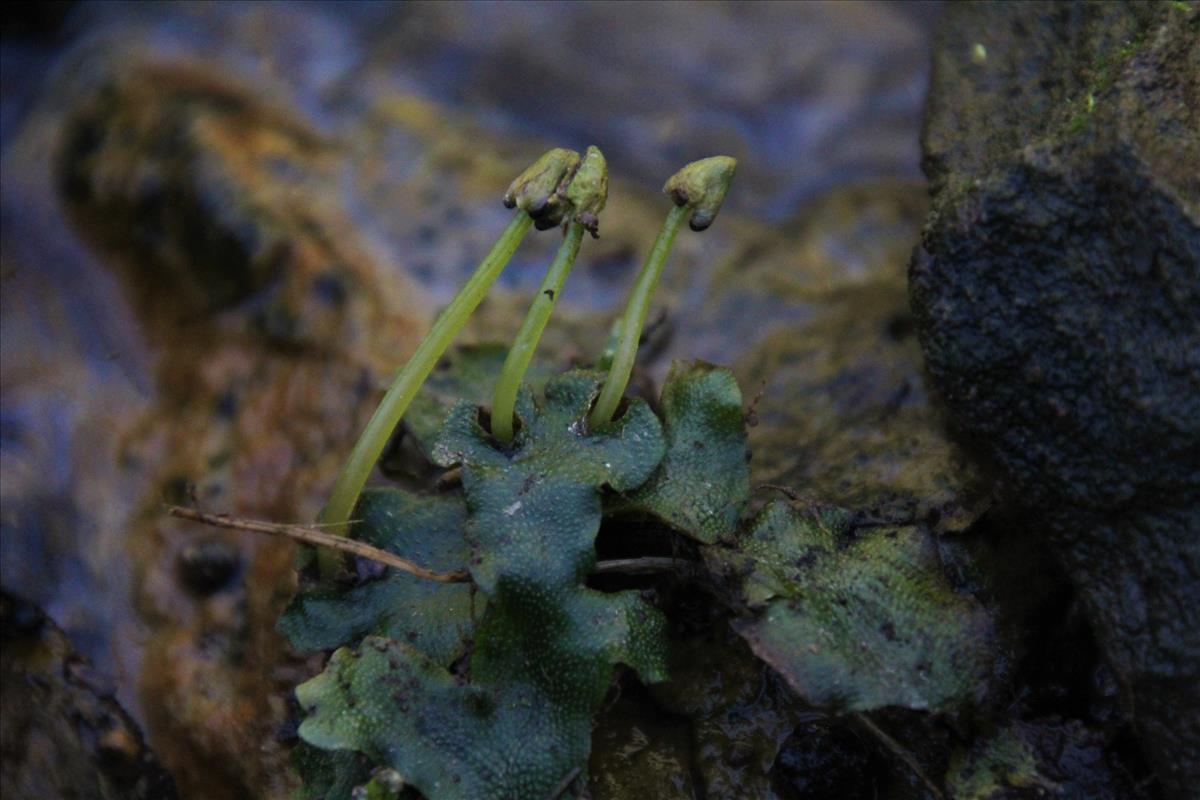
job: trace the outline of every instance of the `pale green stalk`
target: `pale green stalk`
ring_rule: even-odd
[[[649,309],[650,302],[679,229],[686,217],[694,210],[690,206],[673,206],[639,275],[620,325],[620,336],[609,372],[602,390],[588,419],[589,428],[595,429],[611,421],[620,403],[632,371],[640,338]]]
[[[610,423],[618,408],[631,374],[650,302],[681,224],[686,217],[693,231],[703,231],[712,224],[723,202],[736,168],[736,160],[727,156],[715,156],[690,163],[669,178],[663,189],[674,204],[637,279],[624,314],[613,328],[618,340],[612,355],[609,371],[601,392],[588,418],[588,428],[595,429]],[[606,345],[605,361],[608,356]]]
[[[583,224],[573,221],[568,225],[564,239],[553,260],[507,356],[495,388],[491,412],[491,430],[496,439],[505,444],[511,442],[514,434],[514,408],[519,387],[577,255],[585,229]]]
[[[329,499],[318,520],[332,533],[345,535],[347,523],[369,475],[400,420],[422,384],[508,262],[534,221],[524,210],[519,210],[497,242],[456,297],[443,311],[407,363],[399,371],[354,447],[339,476]],[[327,575],[336,567],[337,553],[326,549],[320,551],[321,573]]]

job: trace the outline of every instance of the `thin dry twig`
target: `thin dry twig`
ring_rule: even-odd
[[[757,412],[757,408],[765,393],[767,386],[767,382],[764,378],[761,382],[759,389],[743,413],[743,418],[744,422],[747,427],[756,427],[759,422]]]
[[[627,559],[615,559],[597,562],[594,566],[591,574],[614,574],[637,575],[676,571],[688,572],[695,566],[692,561],[667,557],[643,557]]]
[[[802,500],[801,495],[794,490],[785,486],[769,483],[763,483],[755,487],[755,491],[764,489],[777,491],[785,495],[790,501],[798,501]]]
[[[324,532],[313,527],[241,518],[226,514],[214,514],[180,506],[168,505],[167,509],[170,516],[224,528],[280,536],[316,546],[331,548],[395,568],[419,578],[442,583],[472,583],[469,572],[462,568],[446,573],[437,573],[389,552],[357,540]],[[689,572],[696,566],[688,560],[665,557],[628,558],[596,562],[591,574],[615,574],[640,575],[667,572]]]
[[[461,485],[462,479],[461,467],[454,467],[441,474],[438,478],[436,484],[437,491],[447,491]]]
[[[562,779],[553,792],[549,796],[548,800],[558,800],[576,780],[581,772],[581,768],[576,766]]]
[[[932,795],[938,800],[944,800],[944,795],[937,785],[924,773],[914,756],[862,713],[855,713],[854,717],[871,733],[908,766],[925,785]]]
[[[437,573],[391,553],[362,542],[309,527],[238,518],[225,514],[213,514],[179,506],[168,506],[168,512],[171,516],[223,528],[248,531],[284,537],[316,546],[331,548],[384,564],[423,579],[443,583],[463,583],[472,581],[465,568],[446,573]]]

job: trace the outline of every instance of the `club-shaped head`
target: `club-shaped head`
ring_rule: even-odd
[[[598,236],[598,218],[606,203],[608,188],[608,174],[606,161],[601,151],[596,146],[589,146],[577,170],[566,187],[566,198],[574,210],[573,219],[589,231],[594,238]]]
[[[538,229],[543,230],[557,226],[571,209],[563,189],[580,166],[580,155],[571,149],[555,148],[545,153],[512,182],[504,196],[504,205],[509,208],[521,208],[533,218]]]
[[[728,190],[736,169],[736,159],[726,156],[715,156],[690,163],[681,169],[666,182],[663,190],[677,206],[693,208],[688,224],[693,231],[701,231],[712,225]]]

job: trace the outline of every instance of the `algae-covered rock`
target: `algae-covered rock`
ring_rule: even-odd
[[[906,268],[926,207],[923,185],[904,180],[837,190],[810,202],[786,225],[770,230],[719,262],[696,311],[668,319],[675,333],[667,352],[673,358],[702,358],[731,366],[743,392],[747,412],[750,485],[772,484],[787,487],[811,499],[871,511],[888,518],[927,521],[939,532],[964,530],[986,509],[992,489],[982,473],[946,432],[944,418],[925,383],[923,360],[908,302]]]
[[[1109,660],[1132,694],[1139,732],[1169,795],[1185,798],[1200,780],[1200,420],[1200,72],[1200,9],[1193,3],[1097,4],[961,4],[948,8],[937,48],[924,140],[924,163],[933,187],[933,207],[910,268],[911,299],[930,373],[961,431],[999,471],[1017,505],[1033,510],[1052,533],[1054,548],[1070,572]]]
[[[746,387],[762,386],[762,396],[753,409],[757,424],[750,430],[751,471],[757,481],[790,487],[812,499],[868,510],[889,519],[927,522],[940,531],[964,531],[986,509],[992,490],[980,471],[946,432],[943,415],[926,388],[920,351],[914,338],[901,284],[879,279],[829,293],[811,321],[785,326],[764,339],[740,360],[737,373]]]
[[[304,117],[262,93],[252,82],[190,63],[174,63],[131,47],[123,59],[95,59],[79,69],[95,76],[70,90],[72,104],[63,125],[56,163],[58,189],[73,220],[102,250],[113,254],[142,320],[167,325],[165,336],[177,335],[174,326],[257,298],[246,316],[254,334],[285,345],[321,345],[358,336],[362,319],[376,316],[387,299],[366,289],[377,281],[378,269],[360,233],[352,230],[352,211],[343,202],[336,183],[342,156]]]

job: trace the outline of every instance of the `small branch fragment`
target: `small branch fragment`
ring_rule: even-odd
[[[668,572],[679,572],[690,573],[695,566],[692,561],[667,557],[642,557],[644,558],[616,559],[597,562],[593,568],[591,575],[610,574],[638,575]]]
[[[280,536],[311,545],[347,553],[391,567],[423,579],[443,583],[473,583],[468,570],[460,568],[446,573],[437,573],[389,552],[350,538],[326,532],[310,527],[234,517],[227,514],[213,514],[185,507],[171,505],[166,507],[170,516],[223,528]],[[695,566],[690,560],[665,557],[628,558],[596,562],[591,574],[613,574],[638,575],[671,572],[691,573]]]
[[[386,551],[356,540],[308,527],[237,518],[223,514],[213,514],[178,506],[168,506],[168,512],[171,516],[223,528],[261,533],[288,538],[308,544],[348,553],[380,563],[423,579],[443,583],[465,583],[471,581],[469,573],[462,569],[446,573],[437,573]]]
[[[436,489],[440,492],[448,491],[461,486],[462,480],[461,468],[455,467],[441,474],[437,479],[436,484]]]
[[[909,767],[937,800],[944,800],[944,794],[923,771],[913,755],[874,723],[865,715],[861,713],[854,713],[854,718],[886,747]]]
[[[788,487],[770,483],[762,483],[757,486],[755,490],[760,490],[764,489],[776,491],[784,495],[790,500],[797,503],[803,499],[799,493]]]
[[[578,777],[582,771],[580,767],[576,766],[563,778],[555,789],[550,795],[548,800],[557,800],[568,790]]]
[[[764,396],[767,387],[767,383],[764,379],[760,385],[759,389],[752,399],[743,416],[744,424],[748,427],[756,427],[759,422],[757,411],[758,406]]]

